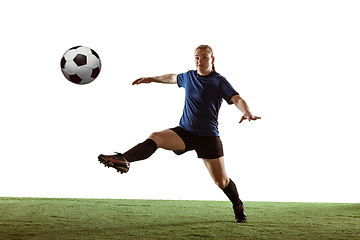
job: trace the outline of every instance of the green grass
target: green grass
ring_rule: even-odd
[[[360,204],[312,203],[245,202],[248,221],[244,224],[233,223],[234,218],[230,202],[204,201],[176,201],[142,200],[83,199],[55,199],[33,198],[0,198],[0,239],[360,239]]]

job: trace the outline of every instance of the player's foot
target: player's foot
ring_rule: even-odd
[[[114,155],[104,155],[102,154],[98,156],[98,161],[108,167],[110,167],[114,168],[119,172],[124,173],[128,172],[129,168],[130,168],[130,164],[125,158],[123,155],[124,154],[117,153]]]
[[[247,218],[244,208],[244,205],[240,205],[236,207],[233,207],[235,215],[235,222],[240,223],[245,223]]]

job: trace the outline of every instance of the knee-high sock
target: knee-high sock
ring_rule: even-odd
[[[143,160],[151,156],[157,149],[157,144],[152,139],[148,139],[141,143],[140,143],[129,150],[123,154],[126,160],[130,162],[139,161],[139,160]]]
[[[243,203],[240,199],[238,193],[235,183],[230,179],[229,179],[230,181],[227,187],[223,189],[222,188],[223,192],[224,192],[235,207],[241,205],[243,205]]]

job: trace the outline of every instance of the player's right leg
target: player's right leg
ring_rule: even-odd
[[[222,157],[213,159],[203,159],[204,163],[208,170],[216,185],[220,187],[227,196],[233,205],[233,209],[235,214],[235,222],[240,223],[246,223],[247,216],[245,212],[243,203],[240,199],[238,193],[235,183],[228,177],[225,169],[224,158],[222,155]]]
[[[129,150],[123,154],[118,153],[115,155],[105,155],[101,154],[98,158],[100,162],[106,166],[115,168],[118,172],[125,173],[129,170],[130,162],[132,162],[146,159],[152,155],[158,148],[162,148],[168,150],[185,150],[185,144],[181,138],[173,131],[168,129],[161,131],[152,133],[144,142],[140,143]]]

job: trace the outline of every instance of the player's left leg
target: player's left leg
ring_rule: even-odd
[[[138,144],[123,154],[119,153],[112,155],[106,155],[100,154],[98,158],[99,161],[106,166],[114,168],[119,172],[124,173],[128,172],[130,166],[130,162],[133,162],[146,159],[150,157],[158,148],[162,148],[168,150],[184,150],[186,146],[184,142],[180,136],[171,129],[167,129],[162,131],[153,133],[143,142]]]
[[[244,223],[247,218],[244,208],[243,203],[240,199],[238,193],[235,183],[230,179],[228,177],[225,169],[224,156],[219,158],[211,159],[203,159],[204,163],[216,185],[222,189],[232,203],[235,215],[235,222]]]

